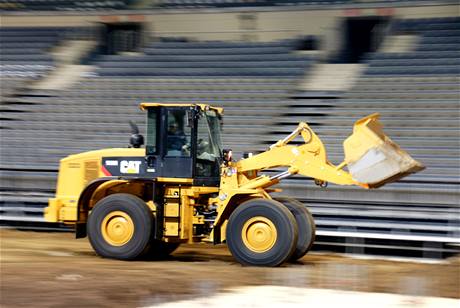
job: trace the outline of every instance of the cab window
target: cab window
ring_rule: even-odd
[[[182,110],[177,109],[177,110],[171,109],[173,110],[168,110],[167,119],[167,143],[166,147],[167,151],[167,156],[180,157],[191,157],[191,129],[190,125],[187,125],[187,114],[186,110],[180,109]]]

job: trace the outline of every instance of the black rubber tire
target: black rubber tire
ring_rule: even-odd
[[[145,202],[141,199],[133,195],[120,193],[107,196],[99,201],[92,210],[89,216],[87,226],[87,232],[90,243],[97,254],[103,257],[124,260],[130,260],[138,258],[142,256],[148,251],[154,225],[153,215]],[[127,243],[121,246],[116,246],[112,245],[103,238],[101,229],[101,225],[105,217],[113,211],[122,211],[129,215],[133,222],[134,230],[132,237]]]
[[[260,199],[253,199],[243,203],[236,208],[229,218],[226,230],[226,239],[228,247],[235,259],[243,265],[254,266],[279,266],[290,258],[294,250],[298,235],[297,225],[294,217],[290,211],[282,204],[274,200]],[[261,216],[271,221],[275,227],[277,232],[277,238],[274,244],[268,251],[262,252],[255,252],[249,249],[244,243],[242,237],[242,232],[245,222],[256,216]]]
[[[169,243],[158,240],[151,240],[149,248],[146,254],[148,258],[156,260],[165,259],[180,246],[180,243]]]
[[[299,234],[295,250],[289,260],[291,261],[295,261],[303,257],[310,250],[313,245],[315,238],[316,232],[316,228],[315,224],[314,219],[309,210],[302,203],[295,199],[286,197],[275,199],[280,202],[287,207],[294,216],[298,226],[298,230]]]

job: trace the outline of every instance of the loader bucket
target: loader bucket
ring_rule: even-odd
[[[412,173],[419,172],[425,168],[423,165],[415,160],[388,137],[384,134],[381,123],[379,121],[379,114],[372,114],[355,122],[353,132],[343,143],[345,158],[345,162],[352,177],[358,184],[370,188],[376,188],[388,183],[394,182]]]

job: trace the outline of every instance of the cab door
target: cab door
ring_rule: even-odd
[[[146,159],[145,157],[146,165],[146,173],[151,177],[157,177],[161,176],[162,162],[162,157],[161,153],[162,149],[161,140],[161,134],[163,130],[161,123],[162,123],[161,109],[157,107],[153,108],[152,107],[147,110],[146,151]]]
[[[193,124],[193,119],[190,108],[184,107],[157,107],[148,109],[147,124],[146,159],[146,170],[149,176],[156,177],[187,178],[192,178],[192,168],[193,162],[192,155],[194,146],[192,130]]]
[[[193,130],[193,118],[191,115],[192,111],[190,108],[182,107],[177,108],[164,108],[164,129],[165,133],[162,136],[163,146],[163,159],[162,176],[164,177],[183,178],[192,178],[193,154],[194,145]]]

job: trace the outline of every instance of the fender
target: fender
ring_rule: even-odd
[[[86,224],[89,210],[90,210],[89,206],[92,199],[97,196],[99,192],[104,191],[119,184],[125,184],[129,182],[146,182],[150,183],[155,182],[155,179],[138,178],[128,177],[112,176],[107,177],[102,177],[94,180],[87,185],[82,191],[78,200],[77,209],[77,220],[75,224],[76,238],[86,237]]]
[[[110,181],[119,180],[119,177],[102,177],[92,181],[84,188],[79,197],[77,207],[77,220],[75,226],[76,238],[81,238],[86,237],[86,221],[89,203],[93,194],[102,184]]]

